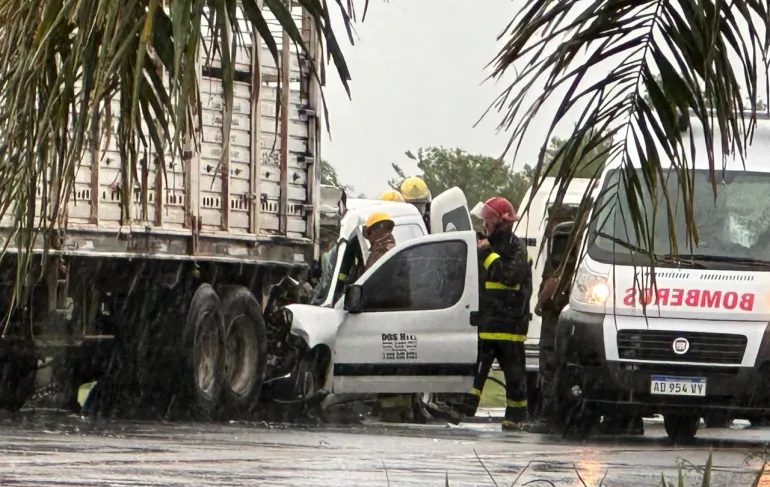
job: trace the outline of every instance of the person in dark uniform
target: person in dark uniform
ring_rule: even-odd
[[[557,382],[558,360],[555,348],[555,335],[559,316],[563,308],[568,304],[570,287],[577,262],[577,246],[572,246],[563,265],[550,254],[546,257],[535,313],[542,318],[539,348],[539,383],[541,398],[539,423],[534,426],[549,431],[556,431],[560,425],[560,410],[558,402],[558,387]],[[554,227],[561,223],[577,220],[577,208],[566,205],[553,205],[548,212],[548,222],[544,236],[545,248],[550,250]]]
[[[472,390],[455,409],[468,416],[475,415],[483,388],[493,362],[497,360],[504,374],[506,387],[506,409],[502,426],[503,430],[520,430],[527,415],[527,393],[524,343],[528,331],[529,319],[529,301],[532,290],[532,261],[528,256],[525,242],[513,235],[513,224],[518,218],[512,205],[506,198],[494,197],[486,201],[480,211],[479,216],[483,220],[486,239],[480,239],[478,245],[480,290],[479,311],[472,318],[472,324],[478,327],[479,346],[478,367]]]
[[[422,178],[415,176],[404,179],[399,188],[400,192],[404,199],[404,201],[413,205],[417,208],[421,215],[425,224],[428,233],[431,233],[430,224],[430,204],[432,200],[432,194]]]

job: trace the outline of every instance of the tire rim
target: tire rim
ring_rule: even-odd
[[[200,392],[210,398],[214,395],[213,393],[216,381],[216,373],[218,354],[218,335],[215,323],[211,312],[205,312],[205,325],[200,327],[196,338],[195,371],[195,378],[196,384]]]
[[[229,389],[237,396],[245,396],[249,394],[256,379],[257,361],[257,349],[256,336],[252,322],[244,315],[239,315],[234,318],[230,324],[225,343],[225,358],[224,362],[225,376]]]

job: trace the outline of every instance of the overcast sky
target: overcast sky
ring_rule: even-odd
[[[372,0],[366,22],[356,24],[358,38],[355,46],[349,46],[340,19],[336,25],[352,75],[352,101],[348,99],[333,66],[330,67],[326,92],[331,122],[331,141],[328,136],[323,139],[322,156],[334,166],[343,182],[374,198],[387,188],[387,180],[395,175],[390,163],[397,161],[409,175],[418,173],[415,165],[404,156],[405,151],[431,146],[459,147],[470,152],[494,156],[501,154],[509,137],[506,133],[496,134],[496,127],[501,118],[499,113],[491,112],[476,129],[474,124],[507,83],[483,82],[489,73],[484,68],[503,44],[495,39],[525,3],[526,0]],[[538,114],[515,161],[510,154],[506,160],[517,168],[535,163],[559,100],[553,98]],[[605,71],[602,65],[585,77],[584,82],[589,83],[606,75],[616,62],[610,62]],[[556,131],[557,135],[566,135],[578,115],[574,112]],[[764,87],[765,78],[760,74],[760,86]]]
[[[322,156],[335,166],[343,182],[372,197],[387,189],[387,180],[395,175],[389,164],[397,161],[409,174],[418,172],[404,155],[405,150],[436,145],[462,148],[471,152],[497,156],[501,154],[508,136],[495,134],[501,116],[491,112],[477,128],[472,127],[500,91],[503,84],[489,81],[482,84],[487,74],[483,69],[498,51],[497,37],[523,2],[507,0],[483,0],[483,9],[478,1],[466,0],[372,0],[366,22],[355,25],[359,39],[354,47],[345,46],[345,52],[352,74],[352,101],[348,99],[336,73],[329,73],[326,94],[330,112],[331,140],[324,138]],[[541,140],[533,140],[518,157],[516,167],[536,160]],[[336,31],[344,35],[344,29],[340,28]]]

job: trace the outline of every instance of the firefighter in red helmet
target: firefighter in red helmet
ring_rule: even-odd
[[[506,392],[506,407],[503,430],[519,430],[527,415],[527,398],[524,342],[527,334],[530,318],[529,302],[532,291],[532,262],[527,253],[526,243],[513,234],[513,224],[519,219],[511,203],[503,197],[493,197],[477,207],[473,213],[483,221],[486,239],[479,239],[480,300],[478,313],[472,317],[472,324],[478,327],[479,346],[478,367],[473,389],[463,402],[456,407],[460,412],[467,415],[475,415],[483,388],[493,361],[497,360],[505,376]]]

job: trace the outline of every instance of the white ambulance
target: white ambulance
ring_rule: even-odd
[[[594,422],[605,413],[663,414],[667,433],[674,441],[686,441],[696,435],[701,417],[720,413],[756,421],[770,414],[770,180],[770,119],[762,117],[747,152],[745,169],[738,158],[725,154],[724,170],[719,169],[723,162],[719,133],[714,134],[717,196],[710,181],[702,127],[692,127],[696,142],[695,171],[678,172],[674,169],[653,176],[658,185],[654,193],[644,190],[635,198],[624,191],[624,172],[630,170],[614,164],[604,172],[585,241],[585,255],[577,271],[568,306],[561,314],[557,334],[557,349],[564,361],[560,376],[561,393],[573,411],[582,411],[579,421]],[[644,209],[648,219],[642,230],[652,236],[656,258],[653,266],[628,215],[632,204]],[[687,244],[682,186],[690,188],[694,202],[693,218],[698,234],[698,244]],[[662,202],[666,198],[672,203],[677,249],[672,249],[669,242],[669,222]]]

